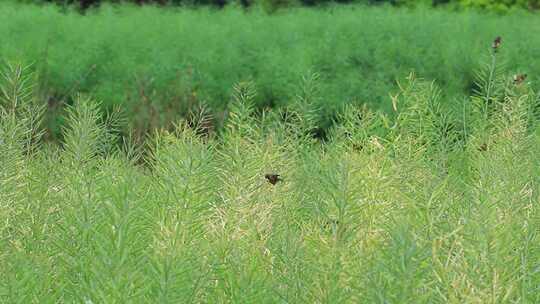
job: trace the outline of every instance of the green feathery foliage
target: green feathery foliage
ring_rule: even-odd
[[[62,145],[42,143],[38,138],[28,141],[28,134],[37,134],[42,111],[20,111],[32,98],[31,82],[12,88],[28,71],[16,66],[7,67],[2,91],[20,94],[1,105],[0,130],[0,302],[5,303],[197,303],[202,302],[277,303],[539,303],[540,217],[540,133],[538,127],[538,95],[523,77],[509,77],[504,70],[479,82],[478,94],[447,107],[441,103],[442,90],[433,83],[410,76],[389,99],[392,113],[345,105],[325,140],[314,140],[320,93],[316,73],[304,77],[296,102],[283,110],[257,111],[253,104],[257,93],[251,81],[236,84],[222,132],[208,127],[209,114],[203,107],[170,129],[158,129],[143,142],[119,139],[118,130],[125,123],[119,114],[102,115],[95,100],[79,95],[65,113],[66,119]],[[498,60],[487,71],[497,71]]]
[[[0,25],[0,58],[35,63],[34,68],[38,73],[37,93],[44,97],[39,101],[48,106],[46,123],[50,138],[60,141],[64,122],[64,106],[72,104],[77,92],[93,96],[99,100],[103,114],[119,104],[124,109],[135,139],[140,140],[155,128],[164,127],[171,131],[175,122],[203,103],[212,111],[216,125],[221,127],[233,84],[251,78],[259,92],[252,101],[258,112],[266,108],[282,108],[296,102],[298,76],[307,71],[318,72],[317,88],[319,97],[314,103],[319,110],[316,121],[318,136],[325,137],[337,113],[346,104],[357,106],[366,103],[373,109],[392,112],[387,93],[399,90],[395,80],[404,78],[412,70],[429,82],[435,80],[444,90],[439,103],[449,106],[481,87],[474,84],[475,72],[480,66],[477,59],[486,51],[485,41],[499,34],[504,38],[502,52],[516,73],[527,73],[533,89],[537,89],[540,62],[536,58],[540,40],[525,29],[540,28],[539,20],[534,13],[514,12],[506,16],[472,11],[457,12],[449,10],[392,8],[385,6],[332,6],[320,9],[300,8],[269,15],[258,9],[245,10],[232,6],[222,10],[120,5],[105,5],[82,16],[74,10],[63,10],[51,5],[19,5],[0,0],[0,15],[7,16]],[[39,27],[28,25],[38,23]]]

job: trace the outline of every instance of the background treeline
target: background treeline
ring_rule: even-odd
[[[351,3],[375,5],[386,4],[397,6],[449,6],[453,8],[476,8],[492,10],[503,12],[514,9],[522,9],[535,10],[540,8],[540,0],[17,0],[23,2],[45,3],[49,2],[65,5],[76,5],[85,9],[93,6],[97,6],[103,3],[134,3],[139,5],[146,4],[173,5],[211,5],[220,7],[234,3],[247,7],[257,4],[270,8],[274,8],[303,5],[310,6],[319,5],[323,5],[331,3]]]

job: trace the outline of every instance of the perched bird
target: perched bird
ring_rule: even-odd
[[[273,185],[275,185],[278,181],[282,181],[279,174],[269,173],[271,174],[265,174],[265,177],[268,181],[270,183]]]
[[[498,50],[501,45],[502,41],[502,38],[499,36],[497,36],[494,40],[492,46],[492,47],[496,53],[497,49]]]
[[[519,85],[524,82],[527,77],[527,74],[516,74],[518,75],[514,75],[514,79],[513,80],[515,85]]]

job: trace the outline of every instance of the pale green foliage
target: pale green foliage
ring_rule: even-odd
[[[255,86],[253,82],[248,81],[236,84],[233,88],[233,99],[230,105],[230,109],[228,112],[229,117],[226,123],[226,127],[229,135],[232,135],[242,137],[247,137],[257,131],[253,129],[252,116],[255,110],[253,100],[256,94]]]
[[[256,112],[252,104],[256,93],[253,83],[243,82],[235,86],[223,133],[216,134],[207,128],[208,114],[203,108],[188,120],[178,122],[173,130],[158,130],[146,141],[145,152],[127,139],[122,146],[116,133],[121,123],[117,114],[101,117],[96,101],[81,96],[67,111],[63,145],[58,147],[24,139],[35,131],[31,112],[18,112],[19,107],[2,107],[0,160],[0,302],[11,303],[420,303],[538,303],[540,247],[539,243],[540,139],[535,111],[539,99],[526,83],[518,85],[508,82],[492,96],[500,96],[488,115],[479,115],[462,102],[446,109],[440,105],[440,91],[434,84],[410,76],[390,100],[395,111],[391,116],[352,106],[345,107],[325,142],[314,139],[319,83],[315,73],[303,79],[296,101],[282,111]],[[280,174],[282,180],[273,185],[264,178],[269,173]],[[5,74],[18,77],[15,69]]]
[[[441,92],[433,82],[426,82],[416,79],[413,73],[407,79],[407,85],[400,85],[400,93],[392,98],[394,108],[397,113],[396,123],[395,127],[397,131],[398,136],[404,136],[411,140],[413,140],[419,145],[436,146],[441,149],[450,148],[448,147],[455,139],[452,128],[452,119],[448,110],[443,108],[441,101]]]

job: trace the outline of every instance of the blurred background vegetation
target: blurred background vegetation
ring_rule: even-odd
[[[347,104],[366,104],[375,109],[389,110],[391,106],[390,94],[397,90],[397,80],[404,79],[412,70],[418,75],[443,87],[445,104],[461,103],[474,89],[474,74],[495,35],[504,37],[502,53],[512,73],[525,73],[535,89],[540,71],[540,62],[536,59],[540,48],[540,37],[531,35],[530,29],[540,28],[540,20],[534,10],[538,1],[365,1],[360,4],[334,4],[323,7],[304,7],[297,2],[287,9],[276,9],[287,3],[253,3],[248,0],[221,8],[212,0],[188,0],[193,4],[209,4],[201,7],[177,7],[164,4],[189,4],[176,0],[159,5],[117,4],[113,1],[87,1],[58,0],[56,5],[35,0],[14,0],[0,3],[0,12],[5,22],[0,23],[0,60],[31,64],[37,78],[39,98],[48,104],[47,127],[52,140],[60,134],[64,106],[71,104],[75,93],[80,92],[100,100],[105,110],[120,106],[128,118],[129,128],[141,135],[157,127],[168,127],[192,110],[204,106],[214,114],[214,123],[219,128],[225,116],[233,85],[239,81],[252,80],[256,85],[258,93],[255,102],[259,110],[284,106],[295,100],[300,93],[303,75],[318,74],[316,104],[321,135],[331,125],[337,112]],[[324,4],[316,0],[303,0],[305,5]],[[459,7],[489,8],[465,10]]]

